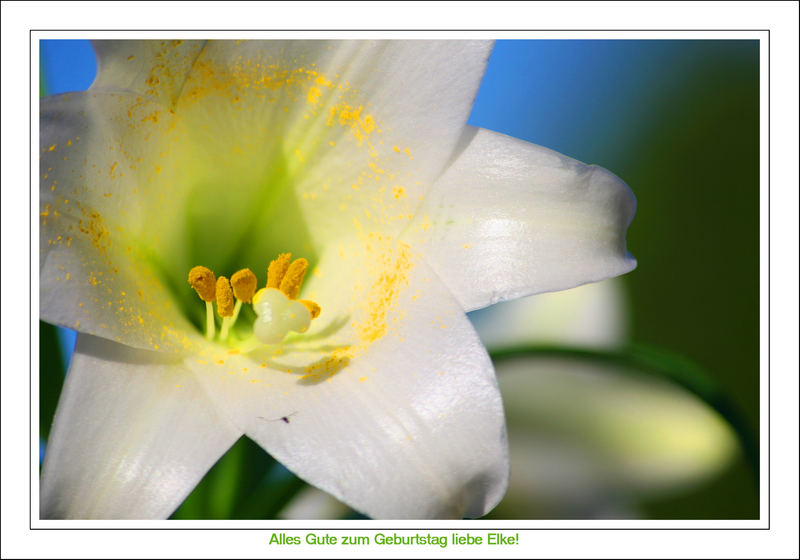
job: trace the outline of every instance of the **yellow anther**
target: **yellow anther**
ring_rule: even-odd
[[[303,258],[299,258],[290,265],[280,284],[280,291],[284,293],[288,298],[293,300],[297,298],[308,266],[308,261]]]
[[[289,267],[291,259],[291,253],[279,254],[278,258],[270,262],[268,269],[267,287],[270,288],[280,289],[281,283]]]
[[[217,280],[216,285],[216,292],[217,312],[222,317],[231,317],[233,314],[234,301],[231,286],[227,278],[221,275]]]
[[[234,294],[237,299],[248,303],[251,301],[257,286],[257,279],[254,273],[249,269],[242,269],[233,274],[230,281]]]
[[[308,300],[296,300],[301,304],[306,307],[310,314],[312,319],[316,318],[320,315],[321,311],[321,307],[316,303],[312,301]]]
[[[193,289],[195,290],[201,299],[207,302],[213,302],[216,297],[216,279],[214,273],[208,268],[201,266],[195,266],[189,271],[188,280]]]

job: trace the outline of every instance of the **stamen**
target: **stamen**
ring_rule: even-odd
[[[201,266],[195,266],[189,271],[188,280],[194,290],[196,291],[200,298],[207,302],[214,302],[216,295],[216,279],[214,273],[208,268]]]
[[[249,269],[242,269],[233,274],[231,278],[231,284],[236,301],[233,312],[233,317],[231,318],[229,328],[233,328],[238,318],[243,302],[251,302],[257,286],[257,279],[254,273]]]
[[[216,301],[218,314],[222,319],[220,339],[225,342],[239,315],[243,303],[252,303],[257,318],[253,326],[253,337],[242,344],[249,348],[254,344],[276,344],[283,340],[288,332],[305,333],[311,321],[321,314],[321,306],[310,300],[297,300],[308,268],[308,261],[302,257],[291,262],[291,253],[281,253],[268,267],[267,287],[257,291],[257,278],[250,269],[242,269],[233,274],[230,280],[224,276],[217,278],[211,270],[202,266],[195,266],[190,270],[188,279],[191,286],[206,303],[207,318],[206,338],[214,340],[216,327],[212,302]]]
[[[222,317],[231,317],[233,314],[233,309],[234,303],[233,294],[230,283],[226,277],[220,276],[216,282],[216,290],[217,312]]]
[[[234,302],[233,293],[228,278],[221,276],[217,280],[216,289],[217,312],[223,318],[220,337],[223,342],[227,339],[231,321],[233,314]]]
[[[254,273],[249,269],[242,269],[233,274],[230,281],[235,297],[247,303],[251,302],[253,296],[256,290],[257,284],[257,279]]]
[[[213,340],[216,332],[216,328],[212,302],[206,300],[206,318],[207,322],[206,329],[206,338],[209,340]]]
[[[282,281],[289,268],[291,257],[291,253],[279,254],[278,258],[270,262],[268,269],[267,287],[272,288],[279,289]]]
[[[296,299],[299,293],[308,266],[308,262],[305,258],[300,258],[291,263],[287,271],[280,284],[280,289],[288,298],[292,300]]]
[[[206,302],[206,313],[207,317],[206,332],[206,339],[213,340],[216,328],[215,323],[212,303],[216,298],[216,281],[214,273],[208,268],[201,266],[195,266],[189,271],[188,280],[190,284],[202,300]]]
[[[296,300],[301,304],[308,310],[311,315],[312,320],[316,318],[320,315],[321,311],[321,307],[316,303],[312,301],[308,300]]]

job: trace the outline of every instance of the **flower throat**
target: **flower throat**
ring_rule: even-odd
[[[311,300],[297,300],[308,266],[308,260],[301,258],[291,261],[291,253],[282,253],[268,265],[266,286],[257,291],[257,278],[250,269],[242,269],[233,274],[230,279],[224,276],[216,277],[213,271],[203,266],[195,266],[189,271],[188,282],[206,304],[206,339],[211,340],[217,339],[215,314],[213,303],[216,302],[216,314],[221,318],[221,326],[218,338],[219,342],[226,343],[237,320],[243,303],[251,303],[257,317],[253,325],[253,338],[244,344],[255,349],[259,344],[279,344],[289,332],[304,333],[308,328],[311,321],[319,316],[322,308]]]

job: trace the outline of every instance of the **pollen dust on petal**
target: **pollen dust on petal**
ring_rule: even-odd
[[[366,234],[365,248],[368,257],[369,269],[367,273],[372,280],[365,298],[361,302],[357,320],[355,321],[354,326],[360,342],[367,345],[372,343],[386,335],[391,324],[396,324],[404,315],[399,303],[400,292],[409,284],[409,273],[413,265],[410,247],[403,243],[395,242],[388,236],[376,233]]]

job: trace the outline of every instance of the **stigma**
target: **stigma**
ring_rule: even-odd
[[[206,267],[196,266],[189,272],[189,283],[206,304],[208,312],[206,334],[207,338],[214,339],[216,322],[212,309],[212,302],[216,301],[217,313],[221,321],[220,342],[228,342],[243,303],[251,304],[256,316],[252,329],[252,338],[244,343],[247,348],[257,347],[258,343],[271,345],[281,343],[290,332],[303,333],[307,331],[312,321],[320,315],[321,307],[314,301],[298,299],[308,267],[308,261],[302,257],[292,261],[290,253],[283,253],[268,265],[266,286],[259,290],[256,275],[248,269],[239,270],[228,278],[224,276],[216,277],[212,271]]]

